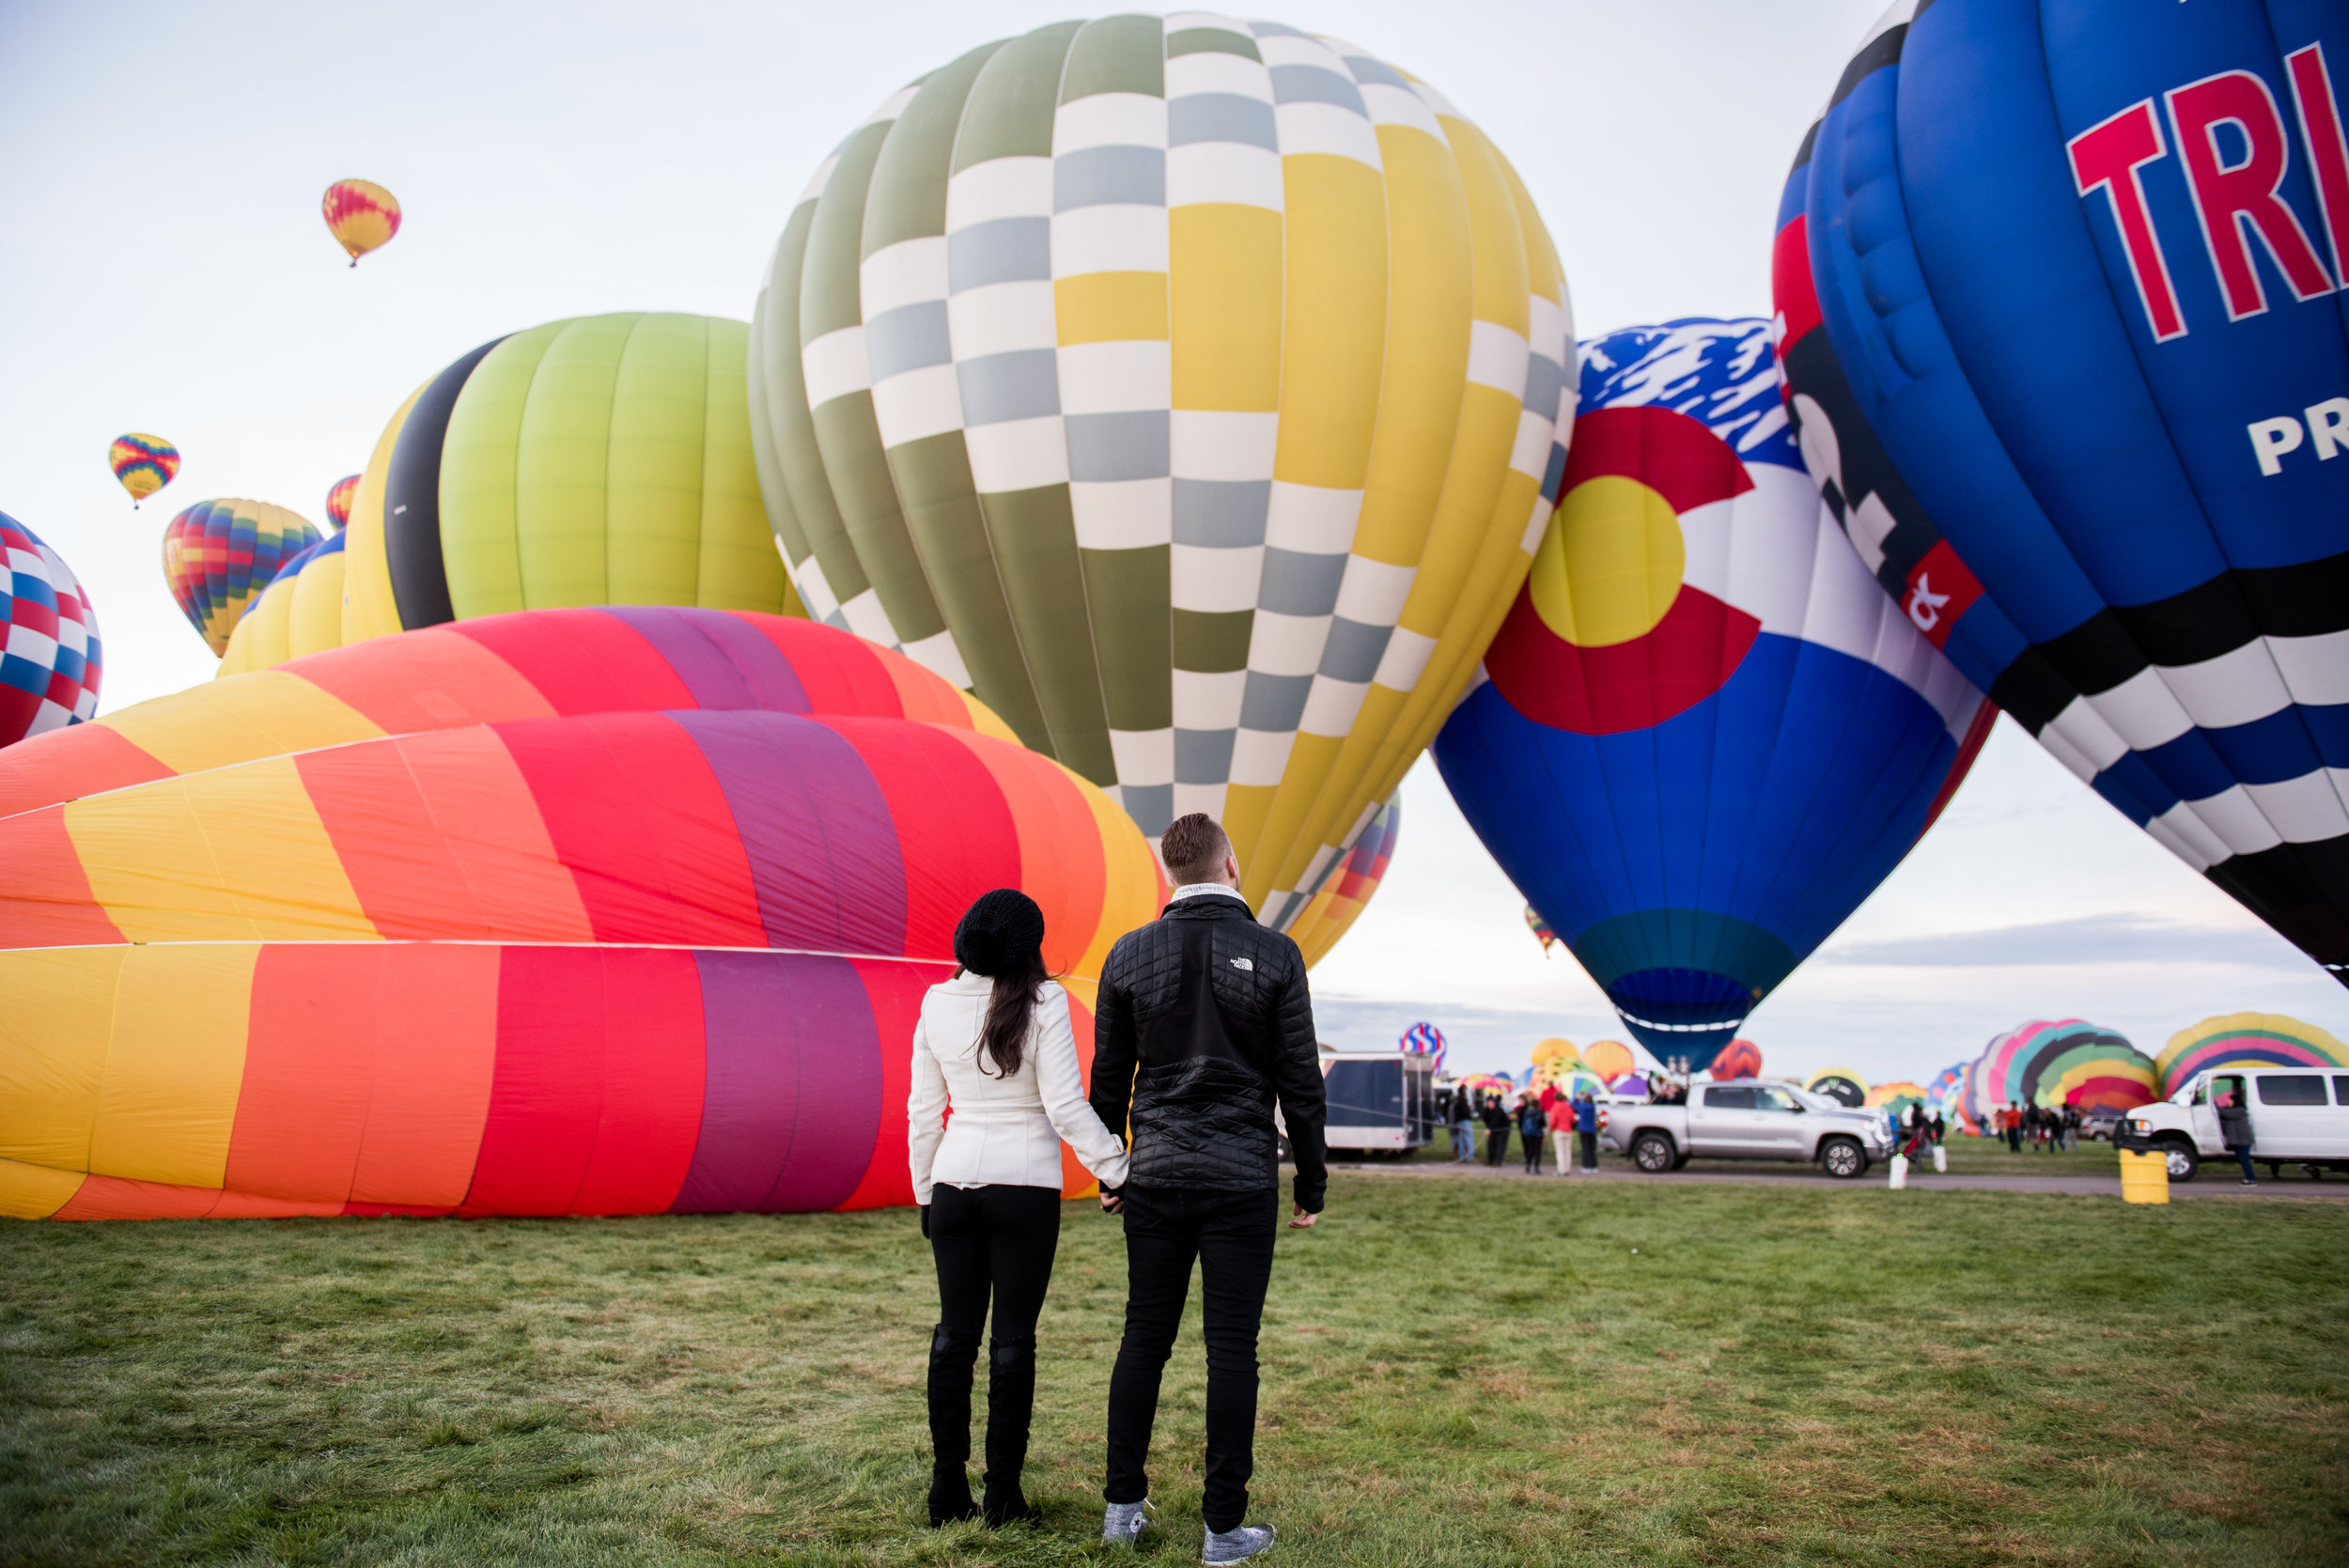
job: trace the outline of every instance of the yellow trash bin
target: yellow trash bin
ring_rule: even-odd
[[[2123,1149],[2119,1154],[2123,1201],[2132,1203],[2168,1204],[2170,1198],[2166,1151],[2157,1148],[2140,1151]]]

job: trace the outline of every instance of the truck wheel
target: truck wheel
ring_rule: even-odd
[[[1843,1137],[1828,1139],[1822,1146],[1818,1157],[1822,1167],[1830,1176],[1840,1179],[1855,1179],[1864,1174],[1869,1166],[1869,1159],[1863,1148],[1854,1140]]]
[[[1632,1161],[1642,1171],[1652,1173],[1661,1173],[1674,1169],[1678,1156],[1671,1137],[1661,1132],[1648,1131],[1641,1134],[1634,1141],[1631,1151]]]
[[[2165,1157],[2169,1181],[2179,1183],[2189,1183],[2194,1180],[2199,1171],[2200,1156],[2192,1145],[2181,1139],[2168,1139],[2159,1145]]]

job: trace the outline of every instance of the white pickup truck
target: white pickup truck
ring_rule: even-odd
[[[2313,1175],[2324,1171],[2349,1172],[2349,1074],[2336,1069],[2262,1067],[2218,1069],[2200,1076],[2170,1098],[2128,1111],[2123,1129],[2131,1140],[2144,1140],[2164,1152],[2170,1181],[2193,1181],[2201,1160],[2230,1158],[2222,1138],[2214,1095],[2221,1092],[2236,1094],[2250,1115],[2253,1161],[2268,1165],[2272,1174],[2284,1163],[2304,1164]]]
[[[1851,1110],[1790,1084],[1750,1079],[1691,1086],[1688,1104],[1610,1103],[1601,1145],[1627,1153],[1637,1167],[1651,1173],[1677,1170],[1694,1157],[1817,1162],[1829,1175],[1849,1179],[1864,1174],[1873,1161],[1891,1154],[1890,1135],[1881,1112]]]

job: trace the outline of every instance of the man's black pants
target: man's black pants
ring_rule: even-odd
[[[1200,1265],[1207,1374],[1203,1514],[1207,1529],[1225,1532],[1244,1522],[1258,1390],[1257,1340],[1278,1236],[1278,1188],[1234,1192],[1190,1189],[1145,1190],[1129,1186],[1123,1194],[1129,1285],[1125,1329],[1109,1389],[1107,1501],[1138,1502],[1148,1495],[1146,1462],[1161,1380],[1186,1306],[1194,1259]]]

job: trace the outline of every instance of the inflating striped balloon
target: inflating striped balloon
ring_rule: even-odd
[[[2238,1013],[2207,1018],[2173,1035],[2155,1062],[2163,1096],[2176,1094],[2203,1073],[2217,1069],[2267,1065],[2349,1068],[2349,1047],[2325,1030],[2288,1016],[2252,1013]]]
[[[1524,575],[1561,473],[1575,352],[1563,272],[1532,200],[1493,145],[1433,87],[1352,45],[1274,23],[1191,12],[1057,23],[969,52],[894,97],[823,161],[785,228],[758,299],[750,371],[762,490],[809,613],[904,651],[988,702],[1027,742],[1102,784],[1153,837],[1176,815],[1205,810],[1231,830],[1250,900],[1280,929],[1308,905],[1443,721]]]
[[[1097,788],[1020,746],[988,710],[908,660],[806,621],[686,608],[535,611],[380,639],[161,699],[0,754],[0,1214],[70,1218],[400,1212],[530,1214],[807,1210],[911,1202],[905,1150],[909,1043],[923,989],[951,973],[954,924],[980,892],[1019,886],[1046,910],[1046,963],[1066,977],[1081,1055],[1089,1059],[1091,984],[1116,936],[1151,919],[1165,890],[1146,843]]]

